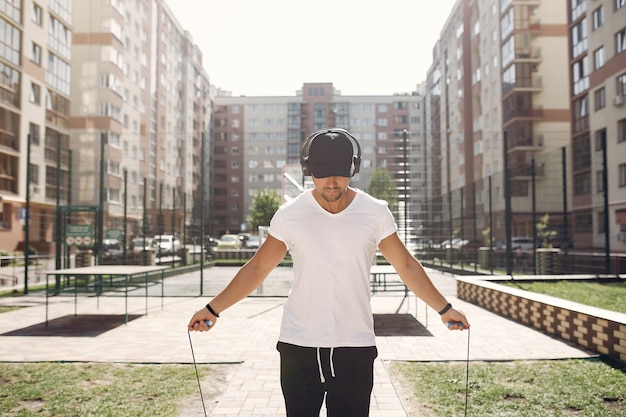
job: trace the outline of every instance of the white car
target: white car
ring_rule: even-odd
[[[514,250],[518,249],[523,250],[527,250],[532,251],[534,247],[535,247],[534,242],[532,237],[512,237],[511,240],[511,248]]]
[[[145,248],[144,245],[144,238],[136,238],[132,240],[132,244],[133,252],[141,252],[147,250],[154,250],[153,243],[152,244],[153,240],[154,239],[146,237],[145,240]]]
[[[153,239],[152,246],[155,251],[160,254],[166,254],[171,255],[175,254],[180,250],[182,246],[180,240],[176,236],[172,235],[156,235]]]

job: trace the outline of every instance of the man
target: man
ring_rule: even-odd
[[[312,133],[303,144],[301,154],[302,174],[312,176],[314,187],[280,207],[270,222],[269,235],[254,257],[240,269],[228,286],[193,316],[188,326],[189,330],[206,331],[216,324],[219,314],[254,291],[289,251],[293,259],[294,281],[292,290],[285,304],[277,348],[281,356],[281,382],[288,417],[318,417],[325,396],[328,417],[368,416],[373,379],[374,360],[377,356],[369,287],[370,269],[377,247],[410,289],[440,314],[443,322],[453,330],[468,329],[469,324],[464,314],[454,309],[434,286],[419,262],[412,256],[398,237],[396,224],[386,202],[373,198],[361,190],[349,187],[350,178],[360,169],[360,145],[348,131],[341,129],[327,129]]]

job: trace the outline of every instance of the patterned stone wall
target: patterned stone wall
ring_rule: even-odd
[[[508,287],[474,277],[457,277],[457,298],[464,300],[544,332],[560,338],[599,354],[606,355],[621,362],[626,364],[626,314],[618,313],[571,302],[556,298]]]

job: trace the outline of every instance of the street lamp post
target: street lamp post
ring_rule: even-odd
[[[409,173],[408,154],[407,150],[408,144],[408,131],[404,128],[403,133],[404,173],[404,242],[406,246],[408,243],[408,189]]]

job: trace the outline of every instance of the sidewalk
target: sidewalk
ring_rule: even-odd
[[[71,324],[75,313],[74,299],[70,297],[54,297],[50,299],[49,312],[51,324],[48,329],[43,328],[45,317],[45,297],[41,294],[0,300],[4,306],[11,303],[29,306],[18,310],[0,314],[0,361],[21,362],[48,361],[120,362],[141,363],[193,363],[186,326],[193,312],[203,306],[232,276],[236,268],[210,268],[204,271],[205,297],[180,296],[186,286],[198,288],[199,272],[169,279],[162,309],[160,297],[148,298],[148,314],[145,316],[146,298],[130,297],[128,303],[131,319],[127,325],[123,325],[124,297],[78,297],[76,312],[80,317],[93,314],[122,316],[121,324],[116,326],[109,322],[98,322],[96,316],[86,330],[93,334],[60,336],[64,330],[79,332],[80,328]],[[218,404],[210,404],[213,417],[241,416],[272,417],[285,415],[279,380],[279,357],[275,349],[284,300],[283,296],[250,296],[224,313],[215,328],[210,333],[191,333],[197,363],[238,364]],[[403,300],[403,293],[378,293],[371,298],[375,317],[379,355],[375,365],[375,380],[370,417],[410,417],[387,371],[387,365],[392,361],[465,361],[467,353],[468,332],[451,332],[441,323],[437,314],[413,296]],[[470,361],[578,358],[590,357],[589,353],[536,331],[459,300],[455,296],[456,283],[453,276],[429,270],[432,280],[455,307],[465,312],[472,326],[470,337]],[[266,291],[272,286],[274,293],[288,290],[288,275],[283,271],[266,279]],[[210,381],[202,381],[203,391],[208,393]],[[197,415],[202,416],[202,407],[198,396]],[[70,325],[57,324],[63,316]],[[52,327],[58,334],[45,335]]]

